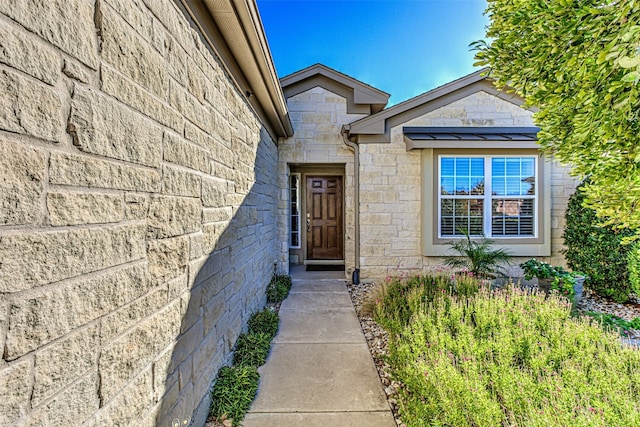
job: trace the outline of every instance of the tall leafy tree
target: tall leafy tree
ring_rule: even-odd
[[[640,230],[640,101],[639,96],[640,66],[640,0],[488,0],[487,12],[490,22],[486,35],[490,42],[480,41],[471,45],[478,50],[476,54],[477,64],[489,66],[491,75],[499,87],[509,86],[525,99],[528,105],[540,108],[533,117],[540,128],[539,139],[542,148],[565,164],[571,164],[573,172],[581,178],[589,177],[589,184],[585,186],[585,203],[600,216],[617,226]]]

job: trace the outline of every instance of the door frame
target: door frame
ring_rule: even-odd
[[[346,183],[345,164],[289,164],[290,173],[296,173],[300,174],[300,205],[301,223],[300,248],[289,248],[289,254],[296,253],[304,265],[311,265],[315,264],[324,265],[345,265],[346,239]],[[342,179],[342,232],[343,250],[342,259],[325,259],[312,260],[308,259],[307,248],[306,218],[307,210],[307,187],[306,182],[308,176],[340,176]],[[287,213],[288,220],[290,220],[290,212]]]

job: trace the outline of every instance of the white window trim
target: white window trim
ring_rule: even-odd
[[[301,186],[302,182],[300,173],[291,173],[289,179],[288,191],[289,191],[288,215],[289,223],[289,249],[300,249],[302,244],[301,221],[301,206],[300,201]],[[291,193],[292,191],[291,184],[291,180],[293,177],[297,177],[298,186],[296,193],[296,205],[298,208],[297,222],[298,246],[292,245],[292,236],[294,233],[290,226],[293,215],[291,207],[292,207]]]
[[[438,239],[437,216],[437,208],[433,206],[437,201],[438,184],[436,175],[437,171],[437,155],[442,154],[456,154],[468,156],[476,154],[487,155],[508,153],[515,154],[515,149],[498,150],[493,147],[486,148],[480,147],[476,149],[436,148],[425,148],[421,150],[422,166],[421,235],[423,257],[439,257],[456,254],[451,252],[450,247],[451,238]],[[517,153],[524,155],[533,155],[538,157],[538,200],[540,204],[538,208],[539,216],[538,240],[529,242],[524,239],[516,239],[492,238],[495,242],[494,247],[508,249],[511,255],[521,257],[546,257],[551,255],[551,168],[550,160],[537,150],[517,147]]]
[[[451,235],[442,235],[441,225],[442,201],[443,197],[441,189],[441,160],[443,157],[452,158],[482,158],[484,161],[484,194],[480,195],[460,196],[453,195],[445,197],[445,199],[458,199],[462,200],[479,199],[483,199],[483,229],[487,237],[503,239],[538,239],[538,217],[539,195],[540,191],[539,186],[539,172],[538,157],[530,154],[524,154],[520,155],[516,154],[461,154],[439,154],[437,157],[437,187],[436,189],[438,198],[437,215],[438,238],[443,239],[461,239],[465,236]],[[534,187],[536,191],[534,196],[492,196],[492,158],[532,158],[534,161]],[[522,235],[510,236],[494,235],[486,232],[492,230],[492,201],[495,199],[512,199],[510,198],[527,199],[534,199],[533,213],[535,213],[533,224],[533,236]]]

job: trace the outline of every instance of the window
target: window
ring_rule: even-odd
[[[291,174],[290,179],[290,248],[300,248],[301,243],[300,228],[300,174]]]
[[[537,156],[465,156],[441,155],[438,159],[438,169],[439,237],[459,236],[466,232],[473,236],[483,235],[502,238],[517,237],[536,237],[537,182],[536,169]]]

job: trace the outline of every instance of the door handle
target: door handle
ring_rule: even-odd
[[[307,227],[307,232],[311,231],[310,230],[311,222],[309,218],[308,217],[306,221]]]

